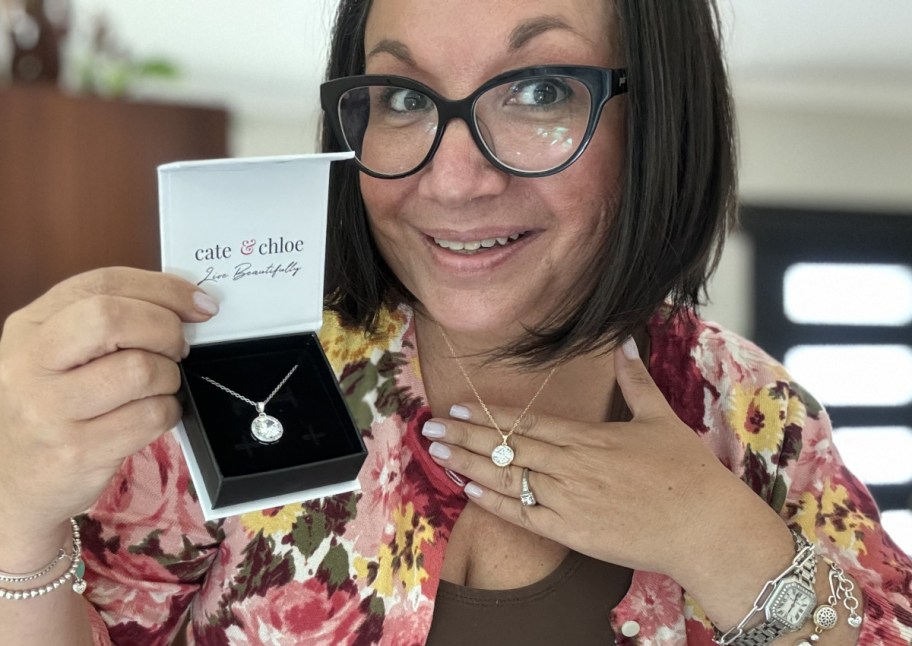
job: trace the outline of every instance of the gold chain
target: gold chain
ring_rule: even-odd
[[[442,337],[447,345],[452,357],[456,362],[465,380],[493,426],[500,433],[504,446],[507,441],[517,429],[522,420],[550,380],[557,368],[557,366],[552,367],[548,374],[541,384],[536,392],[522,411],[513,423],[511,428],[507,434],[503,432],[485,403],[481,397],[459,358],[453,346],[440,323],[435,321]]]

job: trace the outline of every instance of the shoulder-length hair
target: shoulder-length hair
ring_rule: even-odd
[[[577,296],[511,347],[502,349],[494,358],[510,358],[532,365],[566,360],[591,351],[606,351],[642,327],[663,307],[671,315],[695,309],[702,301],[708,280],[717,265],[724,240],[735,221],[736,154],[731,97],[721,51],[719,15],[714,0],[603,0],[614,2],[621,46],[629,76],[626,160],[617,212],[587,276],[591,278]],[[325,305],[339,314],[343,322],[372,332],[380,307],[415,301],[386,264],[372,239],[359,186],[359,172],[354,164],[334,164],[331,169]],[[328,79],[365,72],[364,33],[371,0],[340,0],[329,56]],[[322,143],[324,152],[344,149],[324,120]]]

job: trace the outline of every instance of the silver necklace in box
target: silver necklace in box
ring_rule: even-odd
[[[258,413],[257,417],[251,422],[251,433],[256,440],[264,444],[272,444],[276,442],[282,437],[284,430],[283,426],[279,420],[265,413],[265,407],[284,385],[298,368],[297,363],[285,376],[264,401],[256,402],[236,392],[208,377],[200,375],[202,379],[235,397],[255,407]]]

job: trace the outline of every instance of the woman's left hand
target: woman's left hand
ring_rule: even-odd
[[[451,412],[466,419],[433,419],[446,428],[443,437],[436,437],[430,451],[436,461],[471,480],[465,490],[476,504],[495,515],[594,558],[633,568],[668,574],[683,584],[690,579],[697,583],[708,564],[725,566],[727,560],[717,546],[731,546],[733,561],[744,560],[744,546],[769,537],[775,558],[787,553],[791,542],[784,523],[768,505],[724,466],[699,437],[676,416],[628,340],[627,354],[619,347],[615,352],[616,379],[634,418],[628,422],[588,423],[529,413],[509,441],[516,455],[512,464],[502,469],[493,463],[489,454],[502,440],[477,404],[456,406]],[[502,428],[509,428],[520,411],[491,405],[489,409]],[[522,469],[529,468],[529,483],[538,504],[527,507],[520,503]]]

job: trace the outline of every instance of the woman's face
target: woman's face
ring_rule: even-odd
[[[609,100],[589,147],[573,165],[558,174],[542,178],[516,178],[493,168],[478,150],[464,122],[456,119],[450,123],[432,162],[417,174],[394,181],[361,175],[361,186],[375,240],[387,263],[428,314],[453,331],[495,337],[518,331],[517,323],[534,326],[586,283],[583,273],[597,250],[614,212],[620,184],[625,145],[624,98]],[[498,73],[517,68],[549,64],[621,67],[609,1],[581,0],[374,0],[367,22],[365,44],[367,73],[401,75],[419,80],[446,97],[461,98]],[[510,242],[468,253],[447,248],[447,242],[472,243],[499,239]]]

